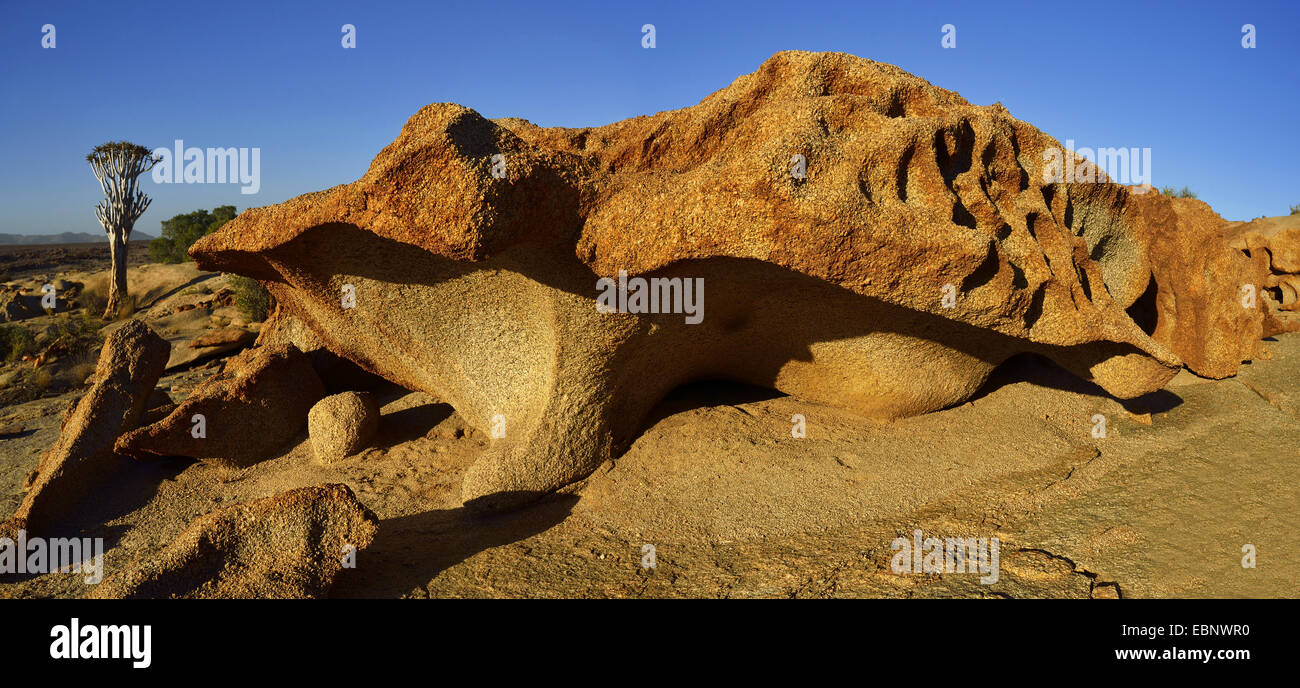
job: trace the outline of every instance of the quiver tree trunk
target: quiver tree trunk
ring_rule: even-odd
[[[114,234],[110,233],[109,238],[111,266],[107,303],[103,317],[107,320],[115,319],[120,312],[127,297],[127,239],[125,233]]]

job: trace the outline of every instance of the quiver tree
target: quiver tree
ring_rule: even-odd
[[[126,263],[128,240],[134,224],[148,207],[150,200],[138,187],[138,177],[162,160],[142,146],[127,142],[110,142],[95,147],[87,157],[95,176],[100,183],[106,198],[96,206],[96,217],[105,230],[110,244],[111,269],[105,318],[114,318],[118,312],[127,293]]]

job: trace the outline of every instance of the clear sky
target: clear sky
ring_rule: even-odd
[[[247,196],[234,184],[142,184],[154,203],[135,227],[157,235],[161,220],[199,208],[261,206],[356,179],[417,108],[432,102],[459,102],[489,117],[519,116],[545,126],[586,126],[691,105],[783,49],[844,52],[894,64],[981,105],[1000,101],[1016,116],[1075,146],[1151,148],[1154,185],[1189,186],[1229,220],[1283,214],[1300,201],[1296,131],[1300,120],[1300,2],[1095,0],[1090,2],[1020,1],[696,1],[314,2],[9,2],[0,13],[0,233],[101,232],[91,209],[102,195],[83,158],[95,144],[122,138],[153,148],[183,140],[186,146],[260,148],[260,190]],[[342,48],[342,25],[356,26],[356,49]],[[1242,25],[1256,26],[1256,48],[1242,48]],[[655,24],[656,47],[642,48],[642,25]],[[941,47],[945,23],[956,26],[956,49]],[[54,25],[54,49],[41,47],[46,24]]]

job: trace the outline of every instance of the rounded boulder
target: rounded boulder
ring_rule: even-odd
[[[377,432],[380,413],[379,407],[373,396],[366,392],[346,392],[324,397],[312,407],[308,415],[308,431],[316,458],[327,463],[338,461],[359,451],[368,445]]]

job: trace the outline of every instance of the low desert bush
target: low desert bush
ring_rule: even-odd
[[[72,384],[77,385],[84,383],[97,369],[97,359],[90,356],[84,356],[81,361],[73,365],[68,368],[68,379]]]
[[[103,321],[85,314],[81,315],[65,314],[55,318],[39,346],[34,337],[24,327],[11,325],[0,327],[0,350],[7,344],[11,347],[7,356],[16,361],[24,352],[38,356],[49,351],[50,359],[37,368],[25,363],[9,368],[8,380],[0,389],[0,405],[26,402],[51,394],[60,394],[72,388],[80,387],[95,370],[103,339],[100,333]],[[18,335],[15,327],[21,329],[26,335]]]
[[[80,357],[85,354],[93,354],[102,346],[103,338],[100,330],[105,325],[104,321],[88,312],[79,315],[65,314],[54,320],[48,341],[44,348],[61,356]]]
[[[0,325],[0,359],[7,361],[14,361],[19,360],[25,355],[34,353],[35,345],[35,335],[23,325],[15,324]]]
[[[33,376],[31,376],[31,383],[38,393],[43,393],[49,389],[54,381],[54,373],[47,368],[42,368],[36,370]]]
[[[103,314],[108,302],[108,289],[110,276],[107,273],[90,278],[77,298],[77,303],[86,309],[87,314],[97,316]],[[120,319],[128,317],[135,312],[137,303],[135,296],[128,294],[122,301],[114,319]]]
[[[235,295],[235,304],[241,314],[250,322],[261,322],[265,320],[270,310],[271,300],[269,292],[256,280],[242,276],[230,274],[226,278]]]
[[[20,365],[6,376],[6,383],[0,386],[0,406],[7,406],[13,404],[28,402],[41,397],[44,390],[38,387],[37,380],[41,371],[32,369],[29,365]],[[47,387],[51,378],[48,374],[42,377]]]
[[[1180,190],[1179,190],[1172,186],[1160,187],[1160,193],[1166,196],[1176,198],[1184,198],[1195,199],[1199,196],[1187,186],[1185,186]]]
[[[8,405],[27,402],[40,398],[48,393],[59,391],[62,387],[55,372],[47,368],[32,369],[29,365],[21,365],[10,375],[6,384],[0,387],[0,405]]]
[[[108,292],[108,281],[110,277],[106,274],[89,278],[82,291],[77,298],[78,305],[86,308],[89,313],[102,314],[107,304]]]

